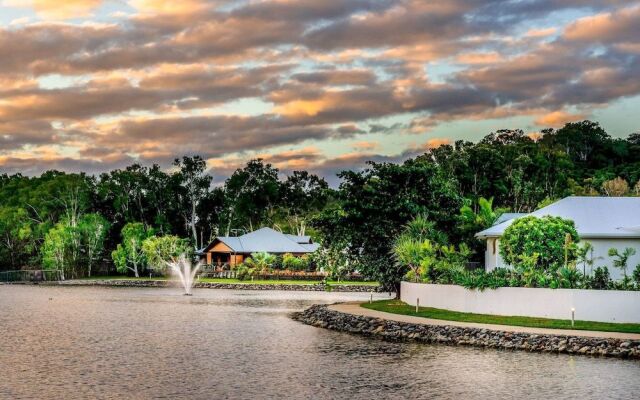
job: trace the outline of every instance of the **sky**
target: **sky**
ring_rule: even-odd
[[[307,169],[331,179],[337,171],[362,167],[366,160],[397,162],[434,147],[460,139],[476,141],[496,129],[519,128],[530,133],[584,119],[597,120],[612,136],[625,137],[640,129],[640,1],[606,0],[298,0],[231,1],[213,0],[0,0],[0,173],[38,174],[49,169],[98,173],[136,163],[169,166],[175,157],[198,154],[206,159],[213,175],[223,178],[252,158],[261,158],[284,171]]]

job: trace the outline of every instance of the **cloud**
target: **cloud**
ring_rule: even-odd
[[[622,0],[465,1],[377,0],[271,0],[232,2],[224,0],[137,0],[107,3],[98,0],[57,2],[36,0],[11,4],[32,7],[40,17],[0,26],[0,155],[6,168],[86,168],[94,172],[128,160],[169,163],[176,155],[200,153],[212,160],[238,161],[259,155],[286,169],[305,166],[329,174],[340,168],[361,168],[363,160],[398,161],[448,142],[438,129],[445,123],[526,117],[536,130],[589,116],[594,109],[608,107],[612,102],[640,94],[640,8]],[[396,138],[408,134],[417,146]],[[563,15],[583,16],[567,23]],[[69,21],[48,21],[69,17]]]
[[[15,7],[28,7],[33,8],[36,13],[43,18],[48,19],[61,19],[76,18],[89,15],[96,7],[102,4],[103,0],[66,0],[62,1],[56,0],[5,0],[2,4],[6,6]]]
[[[564,111],[555,111],[539,117],[535,121],[536,124],[541,125],[547,127],[560,127],[569,122],[573,122],[585,119],[585,114],[574,114],[568,113]]]
[[[564,37],[569,40],[595,42],[633,42],[637,43],[640,39],[640,4],[632,7],[624,8],[612,12],[608,12],[581,18],[568,26],[565,30]]]

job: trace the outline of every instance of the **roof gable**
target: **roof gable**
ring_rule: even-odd
[[[640,197],[588,197],[570,196],[548,206],[525,215],[541,217],[547,215],[556,216],[574,221],[578,234],[583,238],[640,238]],[[476,234],[477,238],[500,237],[517,217],[491,227]]]

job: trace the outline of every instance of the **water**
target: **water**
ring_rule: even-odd
[[[431,345],[386,342],[307,326],[291,320],[287,314],[315,303],[368,298],[368,294],[351,294],[312,292],[240,291],[196,289],[192,297],[184,296],[178,288],[102,288],[17,286],[3,285],[0,290],[0,399],[136,398],[197,399],[229,398],[256,399],[281,397],[303,399],[343,398],[350,399],[434,398],[461,399],[474,398],[637,399],[640,392],[640,362]]]
[[[192,290],[195,276],[200,269],[203,264],[199,263],[193,268],[190,260],[188,260],[185,254],[181,254],[176,261],[166,262],[174,276],[176,276],[183,287],[185,295],[192,295]]]

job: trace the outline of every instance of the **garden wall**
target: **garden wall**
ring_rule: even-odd
[[[401,291],[401,300],[415,306],[417,298],[421,307],[430,307],[461,312],[510,316],[523,316],[559,319],[571,319],[571,309],[575,307],[575,320],[623,323],[640,323],[640,291],[591,290],[569,289],[521,288],[508,287],[481,291],[466,289],[462,286],[402,282]]]

